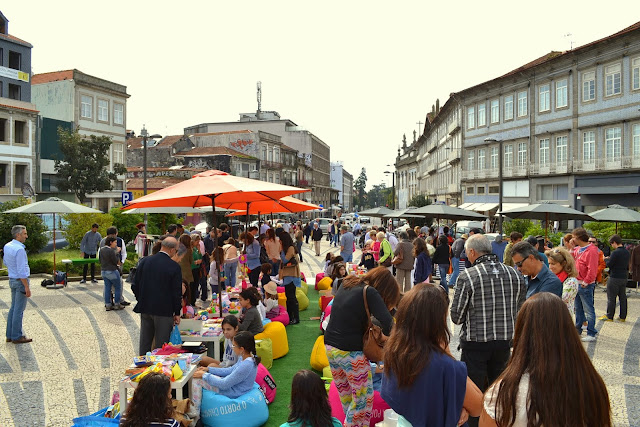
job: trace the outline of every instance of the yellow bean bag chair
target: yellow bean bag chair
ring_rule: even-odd
[[[332,285],[332,281],[330,277],[324,277],[318,282],[317,287],[318,291],[331,289]]]
[[[308,286],[306,282],[305,281],[301,281],[301,285],[300,289],[306,294],[304,295],[308,295]]]
[[[299,311],[303,311],[307,309],[309,305],[309,300],[307,296],[300,288],[296,288],[296,297],[298,301],[299,307]]]
[[[323,375],[321,376],[324,378],[329,378],[333,379],[332,374],[330,366],[326,366],[322,371]]]
[[[310,358],[310,364],[313,369],[317,371],[323,371],[325,367],[329,367],[329,362],[327,356],[324,341],[324,336],[322,335],[317,338],[317,339],[312,350]]]
[[[254,339],[258,340],[270,338],[272,342],[272,352],[274,360],[285,356],[289,350],[288,340],[285,326],[281,323],[276,321],[265,324],[263,333],[256,334]]]
[[[286,295],[283,291],[283,293],[278,293],[278,304],[281,306],[286,308],[286,302],[287,300]]]

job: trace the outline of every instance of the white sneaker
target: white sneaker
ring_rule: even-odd
[[[588,336],[588,335],[586,336],[581,338],[581,341],[584,342],[594,342],[596,341],[596,337],[594,336]]]

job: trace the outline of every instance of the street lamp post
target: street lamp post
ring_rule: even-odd
[[[387,174],[391,174],[392,176],[392,209],[395,210],[395,171],[386,171],[383,173]],[[388,165],[385,165],[389,167],[393,165]]]
[[[147,195],[147,152],[148,140],[149,138],[154,139],[159,139],[163,137],[158,134],[149,135],[144,124],[140,134],[143,138],[143,195]],[[144,218],[145,226],[145,230],[147,223],[147,215],[145,212]]]
[[[498,173],[499,185],[499,201],[498,210],[499,214],[498,219],[498,231],[501,235],[503,231],[502,227],[503,217],[502,219],[503,197],[503,140],[499,140],[490,137],[483,140],[488,143],[498,142],[499,146],[499,169]]]

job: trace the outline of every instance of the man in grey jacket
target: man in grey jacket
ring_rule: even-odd
[[[80,244],[81,255],[84,259],[93,258],[95,259],[99,248],[99,244],[102,238],[98,231],[99,225],[95,223],[91,225],[91,230],[85,233]],[[99,282],[95,278],[95,263],[91,263],[91,283],[96,284]],[[83,269],[83,278],[80,282],[81,284],[86,283],[88,264],[84,264]]]

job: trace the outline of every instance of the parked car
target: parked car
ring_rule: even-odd
[[[479,221],[458,221],[452,226],[455,230],[455,239],[460,238],[464,234],[468,234],[470,230],[475,228],[479,229],[481,233],[484,233],[483,224]]]
[[[367,216],[359,216],[359,220],[361,224],[367,223],[371,223],[371,218]]]
[[[328,233],[329,226],[332,220],[328,218],[316,218],[315,221],[318,222],[319,226],[323,233]]]

